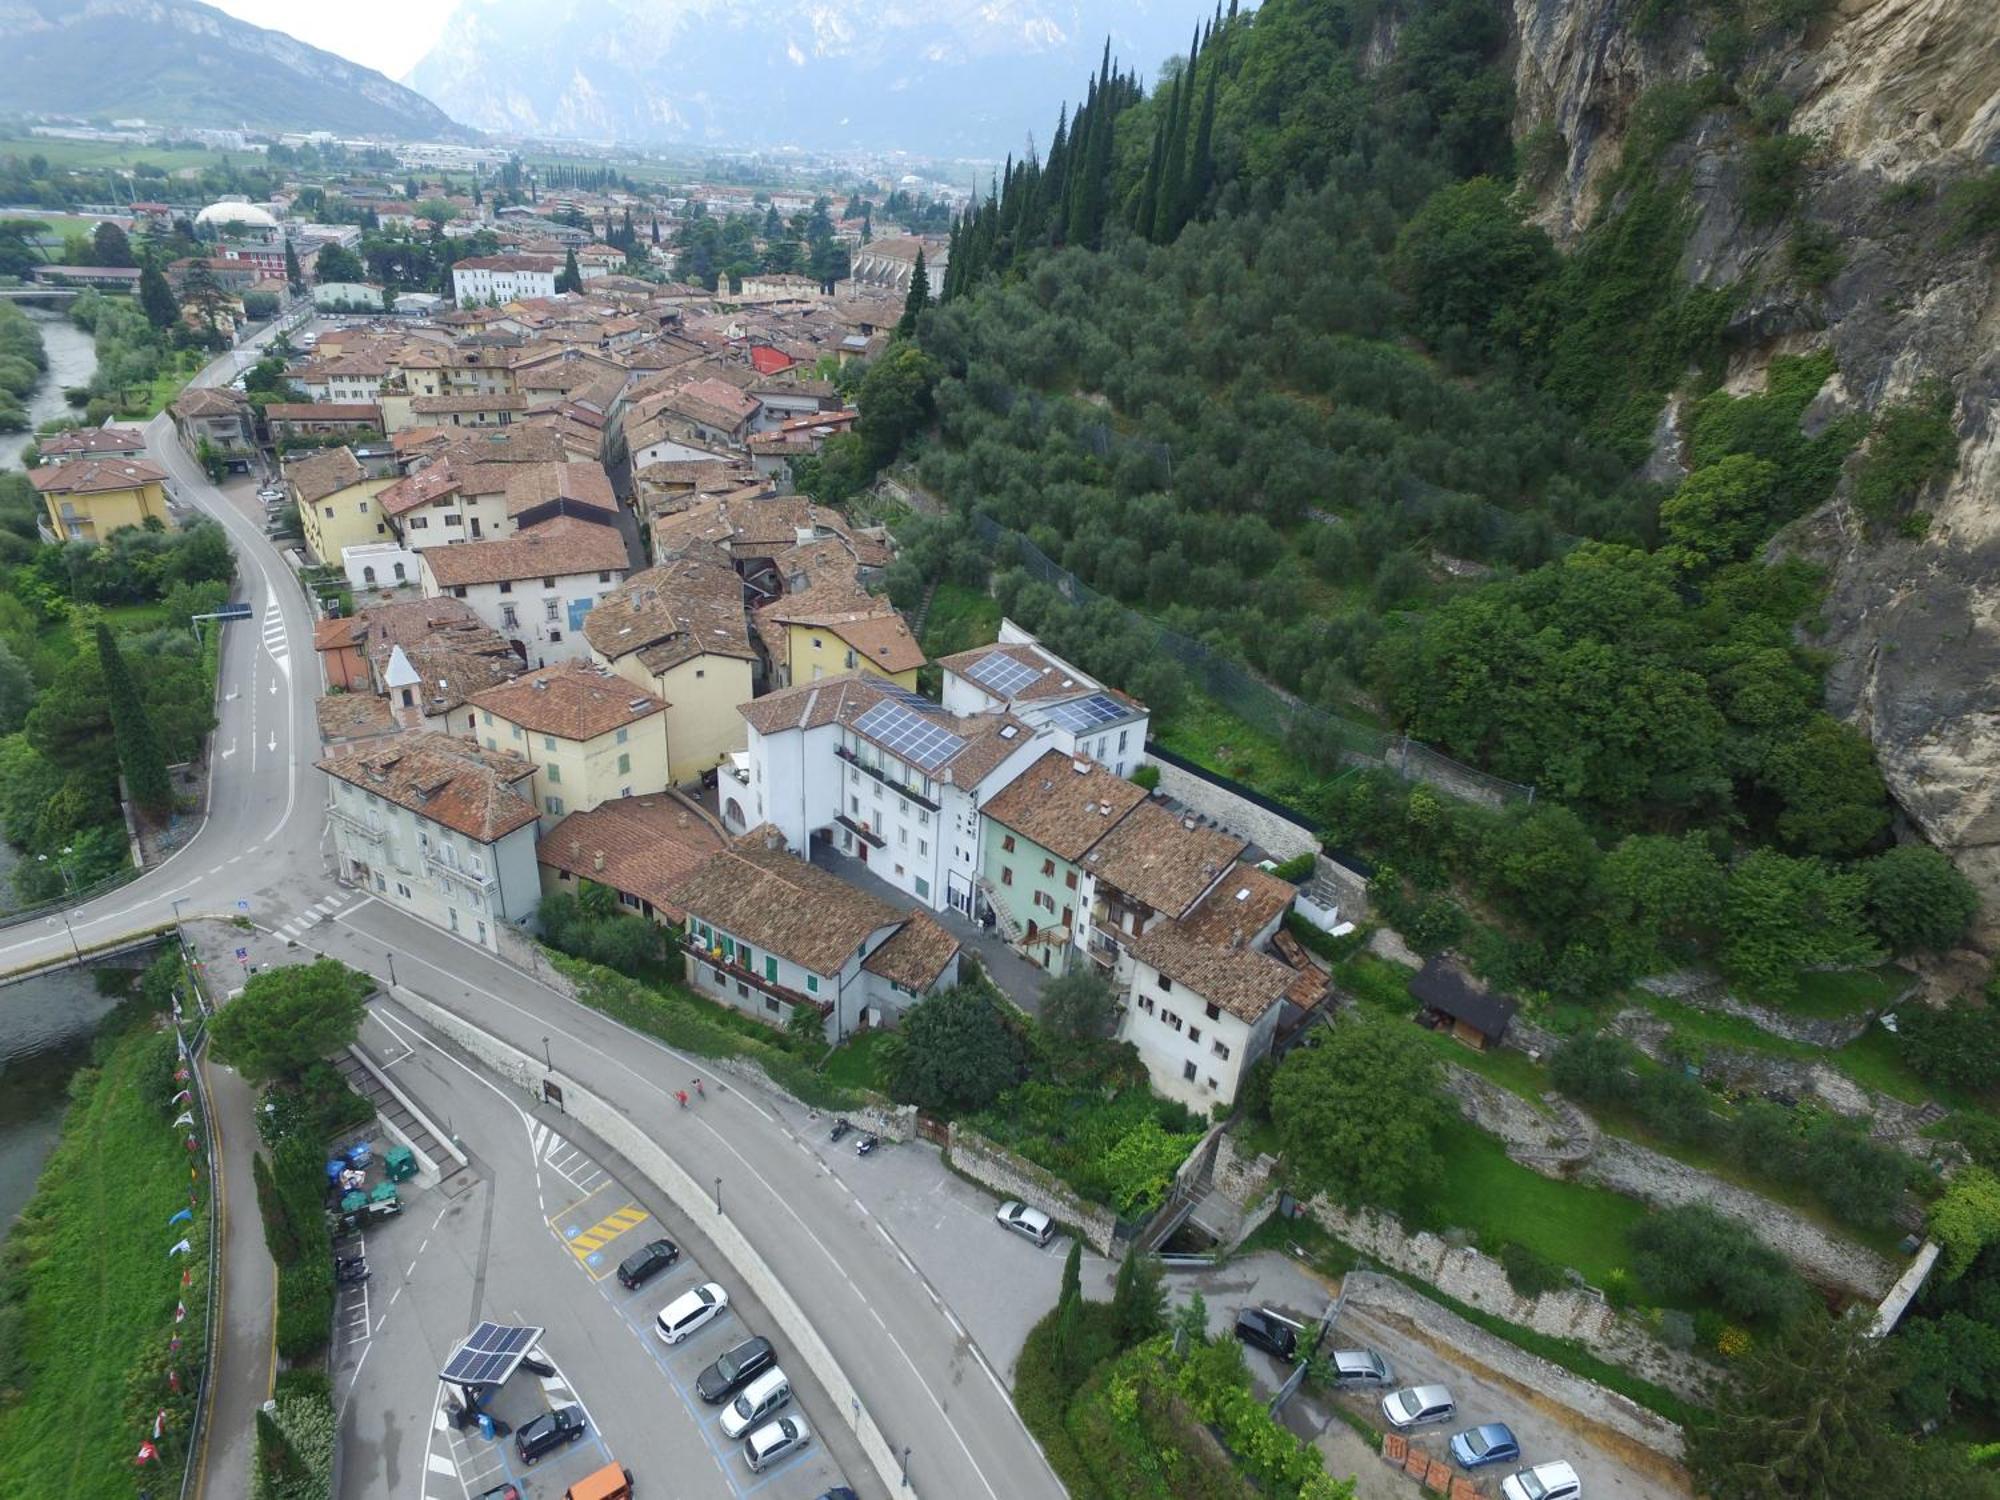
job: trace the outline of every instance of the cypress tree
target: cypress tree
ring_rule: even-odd
[[[149,265],[141,271],[139,289],[141,306],[148,320],[154,327],[163,329],[175,326],[179,320],[179,306],[165,277],[157,267]]]
[[[108,626],[100,622],[96,628],[96,642],[119,761],[131,800],[149,812],[160,813],[170,809],[172,797],[165,756],[127,666]]]
[[[901,338],[914,338],[918,316],[930,304],[928,277],[924,253],[920,247],[916,257],[902,315],[896,333]]]
[[[1183,224],[1199,215],[1206,203],[1214,182],[1213,129],[1216,108],[1220,59],[1212,59],[1205,88],[1194,144],[1184,185],[1182,213]]]
[[[1165,133],[1164,128],[1156,128],[1149,156],[1147,169],[1135,207],[1132,222],[1133,231],[1149,239],[1157,210],[1158,192],[1161,178]]]
[[[559,293],[570,292],[581,292],[582,280],[574,248],[572,247],[566,253],[564,269],[555,280],[555,291]]]
[[[302,270],[293,241],[288,237],[285,243],[285,274],[288,285],[294,294],[302,289],[304,280]]]
[[[1185,125],[1182,98],[1187,91],[1182,88],[1182,79],[1176,79],[1171,89],[1163,128],[1165,145],[1153,216],[1148,228],[1148,235],[1155,243],[1164,244],[1171,242],[1178,227],[1175,217],[1180,197],[1182,175],[1185,167]]]

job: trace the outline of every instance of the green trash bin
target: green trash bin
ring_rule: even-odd
[[[385,1173],[390,1182],[404,1182],[415,1176],[417,1165],[413,1152],[406,1146],[397,1145],[387,1152],[383,1159]]]
[[[377,1185],[368,1195],[368,1201],[372,1204],[395,1203],[399,1197],[397,1189],[393,1183],[384,1182]]]
[[[367,1196],[358,1191],[350,1191],[341,1198],[340,1206],[343,1214],[352,1214],[361,1209],[367,1201]]]

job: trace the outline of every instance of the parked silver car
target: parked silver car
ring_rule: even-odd
[[[1456,1414],[1455,1402],[1447,1388],[1436,1384],[1398,1389],[1382,1400],[1382,1412],[1392,1427],[1401,1429],[1447,1421]]]

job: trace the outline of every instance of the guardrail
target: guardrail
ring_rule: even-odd
[[[219,1283],[220,1247],[219,1201],[217,1190],[217,1161],[211,1104],[199,1064],[206,1044],[211,1007],[201,982],[200,971],[192,964],[183,933],[176,932],[177,940],[198,1011],[192,1044],[183,1041],[183,1056],[187,1059],[193,1092],[200,1110],[208,1180],[208,1263],[204,1345],[201,1370],[187,1442],[180,1500],[187,1500],[199,1469],[196,1457],[204,1439],[207,1422],[211,1374],[215,1364],[220,1332],[216,1314]]]

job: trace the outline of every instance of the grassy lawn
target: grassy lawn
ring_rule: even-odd
[[[1538,1102],[1552,1087],[1545,1068],[1518,1050],[1502,1047],[1475,1050],[1452,1038],[1448,1033],[1416,1027],[1418,1033],[1442,1061],[1458,1065],[1530,1101]]]
[[[132,400],[118,412],[119,417],[144,420],[156,415],[180,394],[189,379],[200,370],[202,361],[200,356],[182,352],[171,367],[162,371],[146,388],[135,387],[123,394]]]
[[[206,1220],[165,1228],[167,1216],[186,1202],[186,1154],[160,1108],[173,1084],[162,1082],[159,1048],[170,1045],[147,1023],[129,1030],[102,1051],[102,1071],[79,1073],[60,1143],[45,1169],[36,1195],[6,1245],[9,1291],[21,1297],[22,1316],[0,1332],[10,1379],[21,1382],[20,1400],[0,1413],[0,1494],[125,1495],[133,1492],[132,1458],[157,1389],[166,1396],[159,1377],[135,1379],[135,1365],[154,1363],[166,1346],[176,1299],[184,1295],[192,1315],[178,1330],[193,1350],[203,1347]],[[197,1243],[192,1255],[168,1260],[164,1250],[185,1233]],[[194,1269],[196,1284],[183,1294],[178,1273],[183,1263]],[[183,1366],[183,1382],[191,1392],[194,1360]],[[135,1389],[148,1407],[143,1418],[133,1409]],[[175,1435],[185,1439],[186,1417],[176,1415]],[[160,1492],[179,1487],[169,1475]]]
[[[940,583],[925,624],[922,646],[928,656],[937,658],[991,643],[997,638],[1001,614],[999,603],[984,591],[953,583]]]
[[[1301,783],[1315,779],[1305,766],[1275,737],[1256,730],[1211,698],[1191,689],[1186,702],[1168,722],[1154,721],[1151,737],[1177,755],[1246,784],[1268,788],[1285,781]]]
[[[1593,1284],[1603,1286],[1610,1272],[1629,1267],[1628,1231],[1650,1212],[1643,1204],[1604,1189],[1545,1178],[1510,1160],[1498,1139],[1462,1120],[1453,1119],[1439,1136],[1447,1167],[1443,1184],[1422,1207],[1430,1228],[1468,1228],[1493,1247],[1511,1241],[1581,1273]]]
[[[1363,1001],[1405,1014],[1413,1012],[1414,1002],[1408,986],[1416,972],[1403,965],[1362,949],[1333,966],[1331,973],[1335,985]]]
[[[1700,1010],[1665,998],[1635,991],[1635,1000],[1671,1024],[1677,1036],[1697,1045],[1734,1048],[1793,1058],[1822,1060],[1863,1087],[1907,1103],[1918,1104],[1934,1099],[1960,1105],[1978,1103],[1925,1082],[1902,1060],[1895,1037],[1878,1025],[1871,1024],[1855,1041],[1842,1048],[1830,1050],[1778,1037],[1739,1017]]]
[[[1910,973],[1892,965],[1883,965],[1874,969],[1845,972],[1807,972],[1799,975],[1797,996],[1783,1003],[1783,1008],[1795,1014],[1827,1018],[1849,1017],[1892,1002],[1911,982]]]
[[[821,1070],[824,1077],[836,1086],[860,1090],[886,1091],[877,1055],[882,1044],[891,1033],[881,1030],[874,1030],[853,1036],[834,1050],[827,1058]]]

